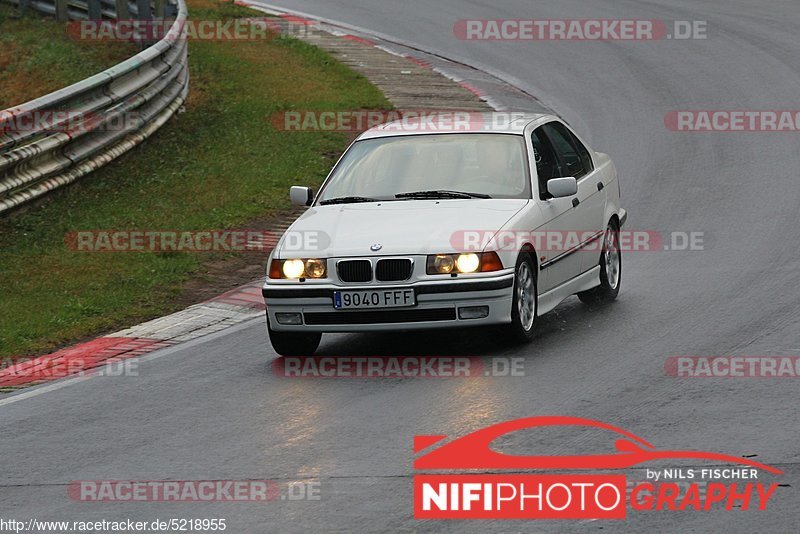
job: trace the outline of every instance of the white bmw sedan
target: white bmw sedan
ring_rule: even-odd
[[[285,233],[270,256],[263,293],[267,307],[268,332],[275,351],[282,355],[311,355],[318,347],[322,333],[410,330],[491,325],[502,325],[509,337],[524,342],[532,338],[536,318],[556,307],[564,299],[576,293],[585,302],[611,301],[619,294],[622,269],[619,234],[628,214],[621,207],[616,168],[608,155],[594,151],[557,116],[518,113],[511,121],[489,114],[443,127],[390,123],[365,131],[343,154],[315,196],[310,188],[294,186],[290,192],[293,203],[310,207]]]

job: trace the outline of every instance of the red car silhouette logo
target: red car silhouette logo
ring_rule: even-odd
[[[555,416],[541,416],[513,420],[493,425],[453,440],[417,458],[414,463],[415,469],[426,470],[437,469],[497,469],[501,470],[538,469],[623,469],[649,462],[667,459],[696,459],[716,461],[753,467],[775,474],[784,474],[780,469],[741,457],[710,452],[694,451],[673,451],[659,450],[643,439],[621,428],[601,422],[577,417]],[[614,443],[617,453],[596,455],[554,456],[521,456],[504,454],[493,450],[490,446],[493,441],[506,434],[523,429],[556,426],[578,426],[609,430],[619,436]],[[447,438],[443,435],[429,436],[414,436],[414,453],[422,451]]]

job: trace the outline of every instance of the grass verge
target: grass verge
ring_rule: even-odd
[[[347,135],[335,132],[284,132],[274,129],[269,118],[276,112],[294,109],[311,110],[386,109],[391,105],[373,85],[320,50],[292,38],[280,38],[247,42],[197,41],[190,43],[191,92],[185,110],[141,146],[73,186],[57,192],[38,205],[0,220],[0,357],[41,353],[72,341],[174,311],[183,305],[177,300],[183,286],[207,265],[226,260],[224,253],[93,253],[68,250],[64,238],[68,232],[99,229],[150,230],[197,230],[234,228],[289,208],[287,189],[292,183],[318,184],[349,140]],[[204,0],[188,0],[191,18],[200,20],[262,15],[228,3]],[[266,258],[260,255],[249,260],[262,265]]]
[[[19,17],[17,9],[6,4],[0,4],[0,110],[19,104],[79,81],[114,65],[136,53],[138,49],[133,43],[115,42],[90,45],[70,38],[65,30],[65,25],[43,15],[38,15],[34,12],[24,17]]]

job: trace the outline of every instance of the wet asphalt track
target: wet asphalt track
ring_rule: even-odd
[[[538,322],[536,340],[526,348],[499,346],[482,330],[412,336],[403,334],[326,336],[320,354],[439,354],[525,357],[526,376],[443,380],[296,380],[274,377],[269,363],[275,358],[260,320],[158,354],[140,365],[138,377],[61,382],[62,387],[0,406],[0,516],[20,519],[227,518],[230,532],[266,532],[326,529],[347,531],[410,530],[603,530],[792,531],[797,527],[799,498],[798,383],[796,379],[681,379],[664,376],[664,361],[670,355],[800,355],[800,140],[793,133],[671,133],[663,126],[663,114],[676,109],[797,109],[800,80],[800,5],[795,1],[638,1],[600,0],[504,1],[274,0],[279,5],[375,30],[509,76],[564,116],[599,150],[610,153],[619,167],[630,230],[705,231],[710,246],[705,251],[632,253],[625,255],[622,294],[615,304],[590,310],[573,297]],[[412,520],[412,437],[416,434],[459,435],[504,420],[542,414],[575,415],[617,424],[663,448],[708,450],[753,456],[787,471],[766,512],[633,512],[626,522],[420,523]],[[545,43],[461,42],[452,36],[456,18],[652,18],[708,21],[708,40],[618,43]],[[76,503],[67,499],[65,483],[82,479],[268,479],[288,481],[320,478],[322,500],[244,504]],[[548,442],[549,453],[596,452],[590,440]],[[541,444],[532,437],[508,441],[506,450],[520,452]]]

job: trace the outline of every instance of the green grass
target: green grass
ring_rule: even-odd
[[[221,255],[182,253],[93,253],[68,250],[63,239],[68,232],[93,229],[190,230],[244,227],[248,221],[288,209],[288,185],[318,183],[331,166],[331,155],[340,153],[349,141],[344,134],[332,132],[279,132],[272,127],[269,116],[281,110],[333,110],[390,108],[384,96],[369,82],[316,48],[293,39],[283,38],[253,42],[191,42],[190,47],[191,92],[186,112],[176,117],[149,140],[126,155],[75,185],[52,195],[44,203],[0,221],[0,357],[43,352],[67,342],[173,311],[182,284],[208,262],[220,260]],[[252,16],[254,12],[227,4],[189,2],[191,16],[197,20],[241,15]]]
[[[32,12],[29,16],[20,18],[15,7],[0,3],[0,110],[29,100],[71,84],[112,66],[138,52],[137,47],[130,43],[88,43],[69,38],[65,24]]]

